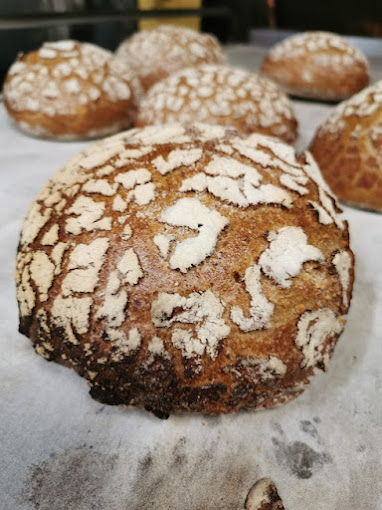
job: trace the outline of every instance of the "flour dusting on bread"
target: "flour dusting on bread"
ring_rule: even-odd
[[[349,307],[354,275],[346,222],[339,218],[336,203],[309,154],[295,155],[294,150],[278,141],[258,134],[245,139],[235,129],[196,124],[188,127],[178,125],[135,129],[98,142],[71,160],[48,181],[31,206],[23,226],[16,263],[16,281],[20,315],[20,330],[31,338],[39,355],[71,366],[87,379],[94,397],[108,403],[141,405],[163,417],[174,411],[218,413],[235,412],[243,407],[268,408],[288,402],[302,392],[315,368],[326,368],[344,323],[344,315]]]

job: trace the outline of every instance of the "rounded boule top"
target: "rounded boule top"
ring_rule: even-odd
[[[261,409],[281,405],[301,393],[315,367],[326,368],[343,325],[350,301],[353,279],[353,256],[349,246],[347,224],[338,216],[336,203],[309,152],[298,156],[292,147],[258,133],[245,138],[232,128],[196,124],[187,127],[180,125],[153,126],[124,132],[85,149],[50,179],[30,207],[22,230],[17,260],[16,279],[21,331],[32,339],[38,354],[73,368],[87,379],[94,397],[108,403],[141,405],[162,416],[172,412],[232,412],[248,407]]]
[[[120,44],[116,51],[116,56],[139,77],[142,87],[146,91],[153,85],[170,74],[184,68],[209,63],[221,64],[225,62],[225,57],[222,49],[217,39],[212,35],[198,32],[188,28],[169,25],[161,25],[153,29],[136,33]]]

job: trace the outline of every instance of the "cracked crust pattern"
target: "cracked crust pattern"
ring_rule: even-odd
[[[259,134],[244,138],[234,129],[203,125],[188,127],[173,125],[130,130],[90,146],[52,176],[31,205],[22,228],[16,266],[16,282],[20,316],[20,331],[31,339],[39,355],[72,368],[87,380],[93,397],[106,403],[142,406],[163,418],[172,412],[232,413],[242,408],[262,409],[281,405],[300,395],[316,367],[325,369],[344,324],[351,297],[354,276],[347,224],[338,217],[338,208],[309,153],[297,156],[292,147]]]
[[[227,126],[232,126],[244,134],[250,134],[256,132],[275,137],[292,144],[297,140],[297,121],[294,114],[292,105],[287,97],[273,82],[255,74],[221,65],[203,65],[196,68],[185,69],[171,75],[152,87],[140,104],[136,125],[140,127],[154,124],[202,122]]]
[[[9,70],[4,85],[4,103],[9,115],[20,129],[33,136],[61,140],[89,139],[109,135],[131,126],[135,119],[140,86],[134,75],[120,65],[110,52],[91,44],[68,40],[44,43],[40,49],[26,54],[20,54]]]
[[[127,68],[132,70],[138,78],[145,92],[155,84],[175,72],[186,67],[197,66],[204,64],[223,64],[225,59],[222,49],[215,37],[209,34],[202,34],[188,28],[169,25],[161,25],[157,28],[136,33],[131,37],[120,44],[116,52],[116,56]]]
[[[341,200],[352,205],[381,212],[382,208],[382,81],[379,81],[336,107],[325,122],[319,127],[313,140],[310,149],[320,166],[323,175],[332,190]]]
[[[370,80],[368,62],[363,53],[338,35],[327,32],[313,31],[300,34],[287,38],[270,49],[265,58],[261,69],[262,73],[282,87],[287,93],[299,97],[328,101],[339,101],[347,98],[356,93],[368,85]]]

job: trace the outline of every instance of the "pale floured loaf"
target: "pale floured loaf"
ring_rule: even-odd
[[[293,108],[289,100],[275,84],[264,78],[245,71],[219,65],[205,65],[195,68],[190,68],[177,72],[153,86],[141,102],[137,119],[137,126],[142,126],[154,124],[201,122],[213,124],[232,126],[244,134],[249,134],[255,132],[277,137],[289,143],[294,143],[297,137],[297,121],[294,115]]]
[[[379,81],[336,107],[318,130],[311,144],[311,150],[319,164],[324,177],[335,194],[343,201],[356,206],[382,212],[382,81]]]
[[[314,31],[303,33],[287,38],[270,49],[265,58],[261,69],[262,73],[276,82],[287,92],[295,96],[320,100],[338,101],[349,97],[368,85],[370,80],[368,62],[363,53],[337,34],[327,32]]]
[[[223,52],[216,38],[210,34],[200,33],[188,28],[168,25],[160,25],[159,27],[137,33],[121,43],[116,52],[117,57],[138,76],[144,91],[147,91],[150,87],[170,74],[186,67],[195,66],[208,63],[224,64],[225,58]]]
[[[84,150],[50,179],[32,204],[23,225],[17,259],[16,279],[20,316],[20,331],[29,337],[40,355],[75,369],[90,384],[92,397],[107,403],[140,405],[162,417],[172,412],[230,413],[243,408],[271,408],[285,403],[299,395],[316,367],[325,370],[344,324],[351,297],[353,278],[353,260],[346,223],[338,217],[335,203],[310,153],[296,156],[292,147],[257,133],[246,138],[229,128],[196,124],[189,128],[173,125],[135,129],[104,140]]]
[[[131,126],[134,122],[137,108],[137,95],[140,87],[137,79],[114,58],[113,54],[95,45],[68,40],[45,43],[40,49],[25,55],[21,54],[9,70],[4,85],[4,103],[8,113],[18,127],[29,134],[40,137],[61,140],[70,140],[96,138],[115,133]]]
[[[245,510],[285,510],[283,504],[276,487],[272,480],[268,478],[264,478],[257,481],[251,489],[247,497],[245,504]]]

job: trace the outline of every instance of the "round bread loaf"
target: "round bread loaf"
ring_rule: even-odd
[[[273,481],[268,478],[264,478],[257,481],[250,490],[246,499],[245,506],[245,510],[285,510],[283,503],[279,495],[276,487]]]
[[[349,97],[368,85],[370,80],[368,64],[367,60],[363,53],[338,35],[326,32],[313,31],[295,35],[286,39],[272,47],[267,54],[262,65],[261,71],[268,77],[276,82],[288,93],[295,96],[320,100],[338,101]]]
[[[337,216],[335,203],[310,153],[296,156],[292,147],[260,134],[242,137],[229,127],[196,125],[187,128],[175,125],[135,129],[102,141],[80,153],[50,179],[30,207],[22,229],[17,260],[16,278],[20,317],[20,331],[29,337],[40,355],[75,369],[91,386],[91,396],[105,403],[140,405],[162,417],[172,412],[229,413],[244,408],[272,408],[299,396],[316,366],[325,370],[345,321],[353,285],[353,255],[350,250],[347,224]]]
[[[113,54],[95,45],[68,40],[54,42],[46,42],[40,49],[25,55],[21,54],[8,71],[3,90],[5,107],[17,126],[27,133],[35,136],[60,140],[70,140],[94,138],[114,133],[130,127],[134,123],[137,107],[137,94],[138,80],[114,59]]]
[[[121,43],[116,52],[117,57],[138,76],[143,89],[147,91],[150,87],[170,74],[184,68],[209,63],[224,63],[225,59],[223,52],[216,38],[209,34],[202,34],[187,28],[168,25],[162,25],[154,29],[140,32]]]
[[[266,79],[245,71],[217,65],[205,65],[195,68],[189,68],[173,74],[152,87],[140,104],[137,120],[137,126],[142,126],[158,124],[200,122],[232,126],[244,134],[257,132],[277,137],[289,143],[295,142],[297,135],[297,121],[294,115],[292,106],[289,100],[275,84]]]
[[[311,144],[311,150],[319,164],[325,179],[335,194],[343,201],[356,206],[377,211],[382,211],[382,81],[379,81],[336,107],[318,130]]]

